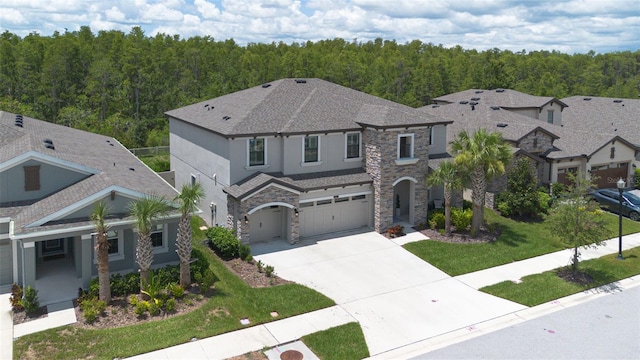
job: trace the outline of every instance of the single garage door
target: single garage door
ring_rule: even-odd
[[[283,214],[287,212],[279,206],[274,206],[272,207],[268,207],[257,211],[249,216],[250,236],[250,243],[268,241],[281,238],[283,225]]]
[[[594,185],[598,188],[616,188],[616,182],[621,178],[626,180],[628,175],[628,163],[622,163],[620,164],[608,164],[596,166],[592,166],[591,171],[592,178],[597,177],[594,181]]]
[[[371,212],[369,204],[371,195],[357,195],[307,202],[300,203],[300,237],[307,237],[340,231],[356,229],[368,226],[370,216]]]
[[[4,240],[0,240],[0,286],[9,285],[13,282],[12,269],[13,265],[12,260],[12,254],[11,241],[8,239]]]

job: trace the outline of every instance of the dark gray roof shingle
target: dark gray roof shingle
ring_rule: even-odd
[[[553,97],[536,96],[509,89],[495,89],[491,90],[483,89],[470,89],[442,96],[432,99],[438,103],[458,103],[461,101],[465,101],[469,102],[474,101],[487,106],[498,106],[506,108],[539,108],[549,103],[554,101],[563,107],[567,106],[565,103]]]

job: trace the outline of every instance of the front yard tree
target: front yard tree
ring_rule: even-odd
[[[454,191],[462,188],[464,184],[465,175],[461,168],[451,161],[443,161],[439,166],[439,167],[429,174],[426,180],[428,186],[438,186],[442,185],[444,189],[445,224],[445,232],[447,236],[451,234],[451,209],[453,194]]]
[[[488,132],[485,128],[481,128],[470,134],[465,130],[461,131],[455,138],[451,146],[455,157],[454,161],[457,166],[460,166],[468,172],[470,176],[472,195],[473,214],[471,228],[472,237],[477,235],[484,220],[484,214],[485,196],[488,182],[492,179],[505,173],[506,166],[510,163],[512,155],[510,147],[503,141],[501,133],[497,132]]]
[[[186,288],[191,284],[191,280],[189,262],[192,250],[192,240],[191,217],[197,209],[196,205],[205,195],[204,190],[199,182],[192,184],[187,183],[182,186],[180,194],[174,199],[180,202],[181,219],[179,225],[176,243],[177,249],[176,251],[178,255],[180,263],[180,286]]]
[[[572,270],[577,273],[580,254],[579,247],[599,247],[605,239],[610,237],[610,232],[606,226],[605,215],[597,203],[588,197],[589,188],[593,185],[581,171],[576,174],[570,173],[569,178],[571,184],[562,198],[557,200],[546,219],[550,229],[565,245],[573,248],[572,263]]]
[[[107,303],[111,303],[110,275],[109,272],[109,258],[108,251],[109,247],[108,238],[109,225],[105,221],[108,215],[109,209],[107,204],[101,201],[96,204],[90,218],[94,223],[95,229],[96,247],[95,245],[98,270],[99,292],[99,298]]]
[[[140,287],[141,291],[146,289],[146,287],[149,282],[149,273],[151,265],[153,261],[153,251],[151,235],[154,221],[168,213],[169,209],[168,201],[163,197],[152,195],[131,201],[129,205],[129,213],[136,218],[136,227],[138,234],[138,238],[136,250],[136,261],[139,265],[140,277]]]
[[[514,166],[507,172],[507,187],[505,191],[499,195],[500,200],[504,202],[505,210],[509,213],[504,215],[511,215],[535,217],[539,216],[542,210],[537,187],[538,181],[530,162],[526,158],[521,158],[516,161]]]

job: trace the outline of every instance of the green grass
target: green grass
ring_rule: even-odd
[[[164,155],[142,156],[138,158],[156,172],[162,172],[170,170],[170,155],[166,154],[162,154]]]
[[[354,322],[305,336],[301,340],[320,358],[324,360],[356,360],[369,357],[368,349],[360,325]]]
[[[187,314],[167,319],[119,328],[96,330],[86,330],[67,326],[21,337],[14,342],[14,358],[36,358],[59,359],[79,358],[108,359],[127,357],[187,342],[194,337],[200,339],[243,328],[239,320],[247,317],[253,325],[273,321],[270,312],[276,311],[280,314],[279,319],[335,305],[332,300],[313,290],[296,284],[288,284],[267,288],[251,288],[226,268],[201,242],[205,235],[196,227],[194,234],[194,248],[201,249],[211,263],[211,268],[218,279],[214,294],[202,307]]]
[[[524,277],[519,285],[509,281],[503,282],[479,289],[484,292],[528,306],[534,306],[599,286],[607,284],[636,275],[640,273],[640,248],[636,247],[623,252],[625,260],[621,261],[616,258],[617,254],[608,255],[601,258],[584,261],[579,264],[580,270],[592,276],[595,281],[587,285],[580,285],[566,281],[557,276],[555,270]]]
[[[533,257],[564,249],[565,247],[556,237],[552,235],[543,222],[534,223],[517,221],[499,216],[493,210],[485,209],[485,219],[488,224],[496,224],[501,230],[501,234],[494,243],[468,244],[445,243],[437,241],[428,240],[406,244],[404,248],[417,256],[442,270],[451,276],[455,276]],[[640,232],[640,223],[623,218],[623,234]],[[607,227],[610,231],[612,239],[618,234],[618,216],[611,214],[607,219]]]

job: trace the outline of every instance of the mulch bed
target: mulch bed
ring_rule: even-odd
[[[237,259],[226,260],[222,260],[226,267],[252,287],[256,288],[273,286],[290,283],[290,281],[280,278],[274,272],[271,277],[268,277],[264,271],[260,272],[258,270],[257,263],[253,260],[249,262],[236,258]]]
[[[36,312],[32,313],[34,314],[27,315],[25,311],[23,310],[17,312],[13,312],[13,321],[14,325],[15,325],[39,319],[46,318],[48,315],[47,306],[40,307]]]
[[[564,268],[557,271],[557,275],[565,281],[575,283],[581,285],[587,285],[593,282],[595,280],[590,275],[583,272],[578,271],[574,271],[572,268],[568,267],[569,268]]]
[[[483,226],[475,237],[471,237],[470,231],[458,231],[454,228],[452,228],[452,233],[448,235],[439,232],[438,230],[434,230],[427,228],[422,229],[418,228],[414,228],[415,230],[420,232],[432,240],[451,243],[464,243],[468,244],[479,243],[489,243],[495,241],[500,235],[500,230],[490,231]]]

